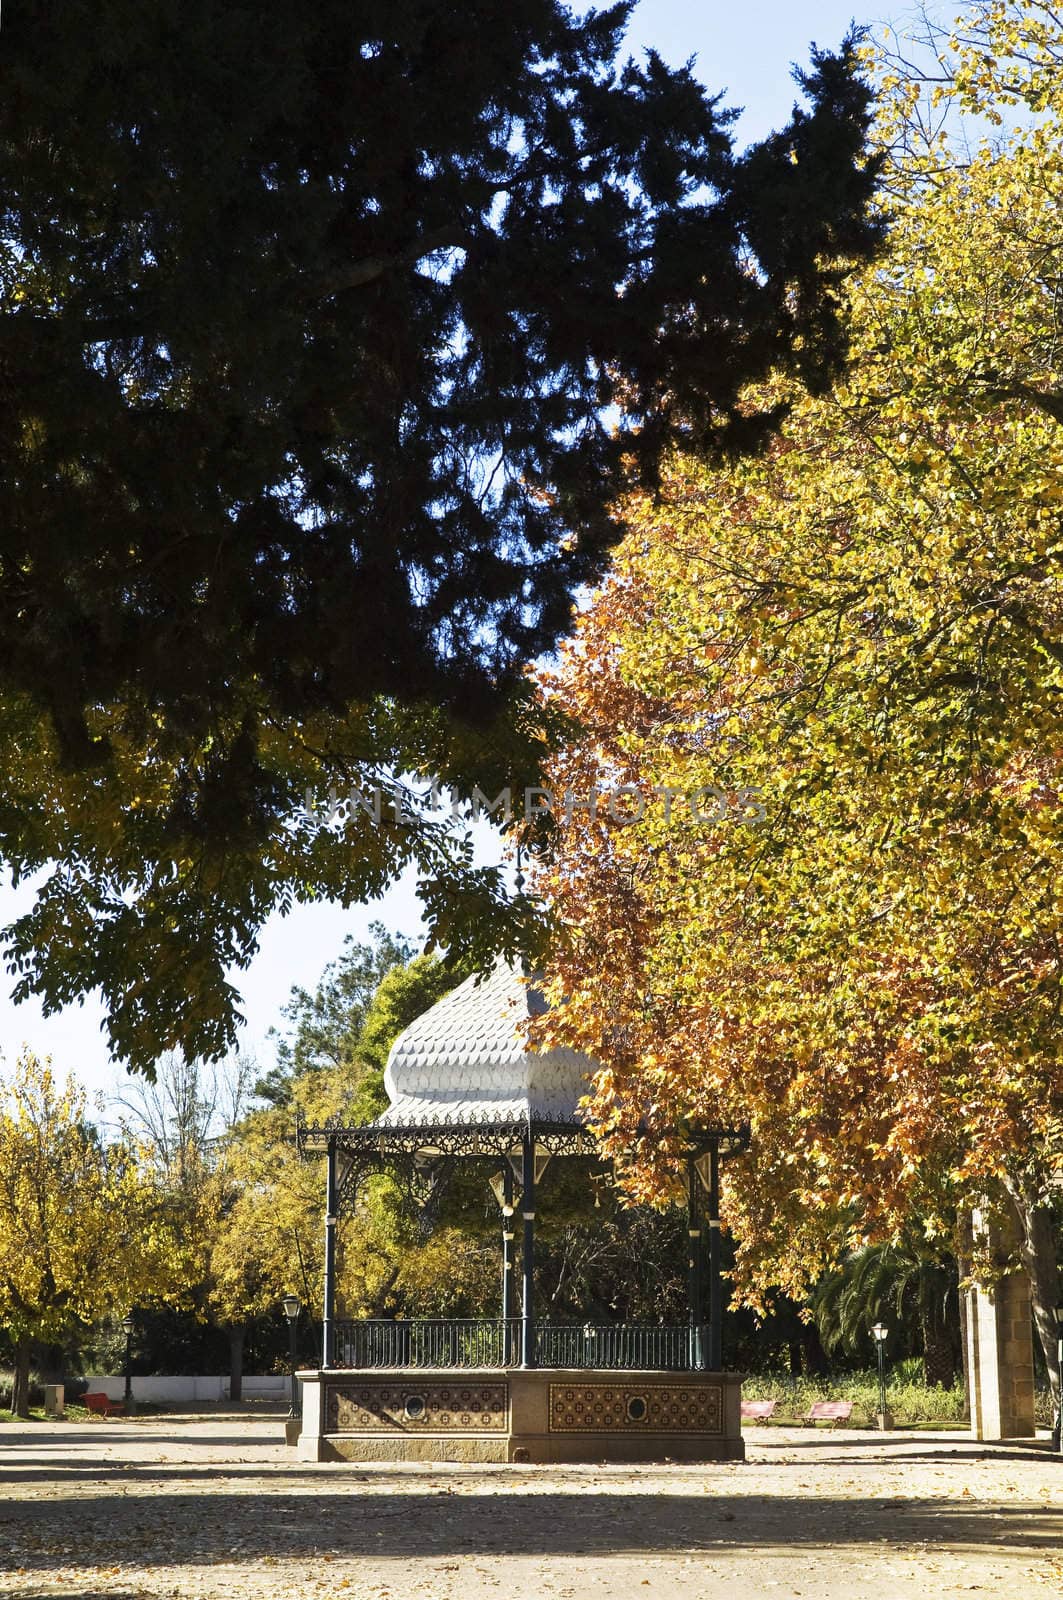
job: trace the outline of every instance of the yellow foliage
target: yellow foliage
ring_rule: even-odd
[[[752,1300],[772,1281],[799,1291],[846,1238],[888,1237],[913,1210],[938,1217],[991,1185],[1041,1182],[1063,1102],[1058,1005],[1063,978],[1063,521],[1063,246],[1063,27],[1040,0],[975,6],[946,50],[941,105],[988,116],[1021,101],[1029,114],[1015,131],[970,151],[928,116],[917,85],[885,70],[879,138],[888,155],[880,202],[891,224],[889,252],[848,287],[853,368],[830,394],[814,397],[780,385],[754,398],[787,401],[790,415],[776,445],[761,458],[716,470],[676,460],[659,499],[634,502],[614,575],[580,618],[576,641],[542,684],[587,730],[556,758],[553,787],[583,793],[614,771],[648,797],[643,817],[622,822],[576,808],[563,819],[541,880],[563,923],[549,1038],[588,1050],[608,1065],[593,1107],[636,1193],[662,1193],[671,1153],[661,1131],[685,1119],[753,1123],[753,1154],[731,1170],[728,1210],[740,1238],[739,1279]],[[702,824],[680,798],[667,810],[652,797],[669,786],[681,796],[707,786],[762,795],[766,822]]]
[[[140,1301],[169,1289],[175,1276],[176,1244],[163,1198],[140,1151],[126,1142],[106,1144],[88,1120],[84,1093],[69,1079],[63,1088],[56,1084],[50,1065],[25,1052],[8,1078],[0,1080],[0,1318],[15,1339],[59,1340],[76,1328],[113,1313],[122,1314]]]

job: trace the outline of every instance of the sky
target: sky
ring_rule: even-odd
[[[723,90],[728,105],[744,108],[735,134],[739,146],[756,139],[787,119],[796,94],[791,78],[792,63],[807,63],[812,41],[827,49],[839,44],[852,20],[864,25],[904,16],[907,7],[883,0],[871,7],[861,7],[858,0],[708,0],[640,0],[627,40],[634,54],[652,46],[673,66],[695,57],[695,73],[713,93]],[[232,977],[242,994],[246,1026],[242,1046],[256,1055],[264,1071],[272,1062],[269,1028],[282,1024],[280,1010],[294,984],[313,989],[326,964],[339,953],[346,933],[362,939],[373,919],[415,937],[423,930],[413,877],[407,874],[378,902],[348,911],[329,903],[294,909],[287,918],[272,917],[263,929],[259,950],[249,969]],[[10,981],[0,972],[0,1053],[10,1062],[23,1045],[51,1056],[58,1072],[72,1071],[92,1093],[109,1093],[124,1077],[123,1069],[111,1062],[101,1028],[103,1008],[93,999],[46,1019],[33,1001],[16,1007],[9,998]],[[32,891],[0,885],[0,925],[29,907]],[[481,860],[501,859],[502,843],[481,827],[478,844]]]
[[[797,93],[791,77],[792,64],[806,65],[813,41],[822,48],[837,48],[852,22],[873,26],[882,19],[900,18],[911,8],[911,0],[879,0],[871,5],[855,0],[718,0],[640,0],[627,39],[634,52],[652,46],[674,67],[695,56],[695,75],[714,93],[724,91],[725,104],[744,109],[735,137],[740,145],[757,139],[786,120]]]

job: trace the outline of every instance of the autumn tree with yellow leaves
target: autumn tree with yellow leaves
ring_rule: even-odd
[[[894,1238],[918,1216],[929,1243],[954,1240],[959,1217],[974,1206],[1015,1219],[1050,1371],[1056,1368],[1051,1310],[1059,1296],[1054,1193],[1063,1157],[1063,232],[1063,24],[1043,0],[974,5],[925,77],[881,55],[878,143],[887,156],[879,202],[890,226],[889,252],[848,286],[852,368],[826,397],[811,399],[783,381],[749,398],[790,408],[780,439],[760,458],[720,469],[674,459],[658,496],[633,502],[618,562],[542,691],[584,727],[557,757],[552,784],[583,802],[559,809],[539,877],[559,920],[548,1038],[588,1050],[603,1062],[592,1108],[634,1194],[663,1194],[671,1152],[667,1130],[692,1122],[751,1122],[750,1156],[728,1166],[727,1215],[738,1239],[737,1289],[755,1305],[776,1285],[801,1294],[843,1247]],[[623,802],[586,808],[592,790],[624,787]]]
[[[89,1121],[84,1093],[70,1080],[62,1087],[54,1078],[50,1064],[25,1051],[8,1077],[0,1077],[0,1320],[10,1333],[15,1353],[12,1411],[19,1416],[28,1416],[30,1359],[34,1342],[57,1342],[106,1315],[120,1315],[150,1295],[163,1292],[173,1280],[176,1244],[167,1209],[142,1154],[130,1141],[107,1141]]]

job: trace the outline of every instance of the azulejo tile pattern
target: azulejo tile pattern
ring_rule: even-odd
[[[718,1385],[641,1385],[636,1381],[631,1383],[587,1384],[572,1383],[550,1384],[549,1432],[606,1432],[723,1434],[722,1388]]]
[[[415,1433],[450,1431],[469,1433],[505,1433],[508,1428],[508,1386],[502,1382],[417,1383],[416,1378],[329,1386],[326,1401],[326,1431],[330,1433],[354,1433],[383,1431]]]

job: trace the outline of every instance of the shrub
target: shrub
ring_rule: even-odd
[[[871,1371],[828,1377],[793,1377],[782,1372],[749,1378],[743,1385],[743,1397],[748,1399],[773,1398],[778,1401],[777,1415],[787,1419],[801,1419],[815,1400],[848,1400],[853,1402],[852,1423],[857,1426],[874,1426],[879,1407],[878,1373]],[[889,1376],[887,1384],[887,1406],[897,1423],[939,1423],[950,1426],[962,1425],[966,1417],[963,1386],[926,1388],[920,1375],[916,1382],[905,1368],[910,1364],[902,1362]],[[915,1360],[912,1365],[921,1370],[921,1362]]]
[[[13,1372],[9,1371],[0,1371],[0,1410],[10,1411],[12,1399],[13,1379]],[[29,1401],[30,1407],[42,1407],[44,1402],[44,1393],[43,1386],[37,1377],[31,1376],[29,1388]]]

